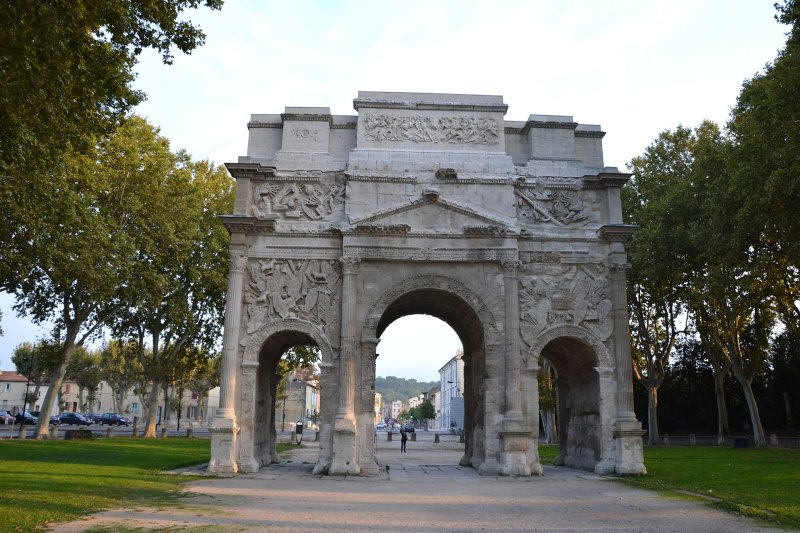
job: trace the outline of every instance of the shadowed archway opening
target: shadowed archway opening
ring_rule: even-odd
[[[597,359],[595,352],[588,344],[576,338],[570,337],[560,337],[549,342],[542,351],[542,356],[551,364],[555,371],[556,407],[557,430],[559,451],[555,464],[566,466],[592,470],[601,459],[601,444],[602,434],[600,406],[600,390],[599,377],[596,369]]]
[[[280,362],[292,348],[303,347],[317,347],[316,343],[308,334],[298,331],[284,330],[270,336],[264,343],[258,357],[259,366],[256,375],[256,387],[254,429],[254,457],[260,466],[280,462],[276,450],[278,438],[276,426],[286,431],[286,416],[285,402],[281,411],[280,398],[278,392],[281,382],[284,377],[279,371]]]
[[[380,337],[390,324],[403,317],[414,315],[426,315],[434,317],[442,321],[452,329],[458,337],[463,348],[463,389],[459,391],[463,398],[464,411],[463,420],[463,432],[464,436],[463,455],[458,462],[463,465],[479,466],[485,456],[482,441],[484,422],[484,411],[483,407],[485,388],[484,382],[485,370],[485,350],[484,329],[482,323],[472,306],[459,296],[445,290],[430,288],[409,291],[395,299],[385,308],[377,325],[376,336]],[[456,354],[442,354],[442,361],[446,361]]]

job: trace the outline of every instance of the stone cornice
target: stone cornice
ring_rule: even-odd
[[[454,111],[473,112],[502,112],[504,115],[508,109],[508,104],[490,104],[486,103],[482,104],[478,103],[471,104],[457,103],[409,102],[403,102],[384,100],[377,100],[356,98],[353,102],[354,109],[357,111],[361,109],[391,109],[414,110]]]
[[[357,123],[355,122],[347,122],[349,123],[337,124],[331,124],[331,129],[356,129],[357,127]]]
[[[326,122],[332,125],[333,120],[332,115],[328,114],[310,114],[288,113],[281,113],[281,118],[284,122],[289,121]]]
[[[282,129],[283,125],[282,122],[267,122],[255,121],[251,121],[247,123],[247,129],[264,128],[273,128]]]
[[[266,179],[275,177],[276,173],[276,169],[273,167],[264,166],[259,163],[225,163],[225,166],[228,171],[234,178],[259,179]]]
[[[603,138],[607,133],[602,131],[580,130],[576,129],[575,132],[575,137],[594,138]]]
[[[521,130],[522,135],[528,134],[531,128],[540,129],[567,129],[574,130],[578,127],[578,122],[544,121],[527,121],[525,125]]]
[[[365,224],[361,225],[358,225],[351,229],[346,230],[342,230],[342,234],[381,236],[404,236],[408,235],[411,229],[409,225],[405,224],[382,225],[378,224]]]
[[[639,226],[626,224],[608,224],[600,227],[597,231],[598,238],[600,241],[606,243],[619,242],[626,243],[637,230]]]
[[[235,233],[254,234],[270,234],[274,232],[276,224],[277,215],[268,215],[260,219],[254,217],[250,217],[235,215],[222,215],[218,217],[222,223],[231,234]]]
[[[584,188],[591,189],[616,188],[620,188],[627,183],[631,176],[631,173],[611,172],[602,172],[595,175],[585,175],[583,178]]]

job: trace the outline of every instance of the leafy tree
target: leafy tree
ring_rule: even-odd
[[[81,411],[93,411],[93,406],[96,400],[96,394],[102,379],[102,373],[100,365],[101,361],[100,353],[96,351],[89,351],[82,347],[75,352],[67,367],[66,378],[73,381],[77,384],[79,392],[79,404]],[[88,394],[84,403],[84,392]]]
[[[191,371],[186,382],[186,388],[198,396],[198,407],[196,417],[197,421],[202,420],[203,415],[206,411],[208,396],[208,392],[213,388],[219,385],[221,366],[221,354],[218,352],[211,354],[207,354]]]
[[[664,235],[675,215],[674,211],[680,204],[674,200],[682,188],[673,186],[685,177],[690,168],[682,150],[691,137],[688,130],[679,128],[675,133],[665,132],[645,151],[645,155],[633,159],[630,166],[634,177],[623,191],[624,209],[631,222],[640,226],[640,230],[626,247],[631,265],[628,281],[628,304],[630,320],[632,368],[634,377],[648,392],[648,439],[650,444],[659,443],[658,406],[658,391],[664,379],[670,356],[679,332],[677,318],[686,311],[680,296],[681,276],[669,259],[670,247],[663,246],[666,239],[675,245],[674,236]]]
[[[793,330],[787,329],[777,336],[773,341],[770,352],[770,361],[773,372],[773,379],[774,393],[780,397],[780,402],[783,406],[786,429],[797,430],[797,417],[800,412],[800,339]]]
[[[131,341],[124,341],[117,339],[113,339],[101,347],[100,354],[100,364],[102,380],[108,383],[112,390],[113,410],[118,413],[125,413],[127,407],[124,403],[127,392],[143,379],[143,370],[138,355],[137,345]]]
[[[51,231],[76,220],[54,220],[52,215],[41,217],[43,211],[57,207],[66,212],[83,210],[81,202],[63,190],[71,181],[59,179],[74,154],[92,153],[96,138],[112,133],[120,118],[144,99],[144,94],[132,87],[137,56],[146,48],[160,52],[165,63],[171,63],[173,48],[187,54],[204,43],[204,34],[190,22],[178,20],[184,10],[204,5],[212,9],[221,8],[222,0],[133,0],[126,2],[97,2],[90,0],[58,1],[45,2],[9,1],[0,10],[0,184],[0,257],[0,287],[13,293],[36,260],[35,246],[39,240],[49,238]]]
[[[736,224],[740,248],[750,250],[752,254],[752,267],[757,269],[775,300],[776,309],[783,323],[796,334],[800,336],[800,238],[800,225],[796,207],[800,202],[800,161],[797,156],[800,151],[800,97],[796,88],[800,86],[800,4],[795,0],[789,0],[777,5],[777,21],[790,26],[786,44],[771,64],[767,64],[763,72],[744,82],[728,125],[734,142],[731,157],[735,164],[732,168],[730,191],[737,203]]]
[[[51,375],[58,363],[60,348],[58,344],[47,341],[41,341],[35,344],[25,342],[16,347],[12,356],[12,362],[21,374],[28,378],[34,386],[34,394],[38,399],[41,386],[47,383]]]
[[[47,219],[48,234],[37,234],[25,243],[25,262],[18,263],[13,270],[14,277],[15,309],[29,314],[35,323],[51,321],[55,324],[53,338],[60,344],[62,350],[41,410],[49,412],[61,387],[68,363],[77,348],[96,335],[119,313],[121,295],[133,287],[131,281],[147,259],[140,254],[140,228],[159,224],[164,205],[151,205],[150,180],[161,176],[172,167],[173,160],[169,153],[167,141],[157,137],[143,120],[135,117],[124,121],[110,136],[98,139],[91,154],[72,153],[59,174],[53,175],[53,185],[63,203],[43,206],[37,220]],[[36,428],[36,438],[46,438],[48,434],[47,422],[42,418]],[[177,195],[169,200],[172,205],[181,204]]]

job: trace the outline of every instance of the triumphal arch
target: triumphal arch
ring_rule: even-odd
[[[576,123],[571,116],[532,115],[521,121],[504,120],[508,107],[501,96],[446,94],[360,92],[353,103],[357,115],[331,115],[329,108],[288,107],[283,114],[252,115],[247,156],[226,166],[237,181],[234,214],[222,217],[232,236],[219,408],[212,425],[211,473],[253,472],[275,460],[277,360],[293,344],[317,344],[321,353],[321,402],[320,451],[315,473],[376,475],[373,438],[375,363],[380,336],[389,324],[404,315],[426,313],[446,321],[458,334],[464,347],[465,447],[461,462],[489,475],[531,475],[543,472],[538,458],[539,408],[537,373],[543,357],[550,361],[557,375],[560,464],[606,473],[644,473],[640,425],[634,416],[625,286],[627,264],[624,243],[634,229],[622,223],[620,189],[630,176],[603,164],[601,127]]]

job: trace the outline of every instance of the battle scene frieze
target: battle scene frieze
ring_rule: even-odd
[[[245,312],[243,320],[246,334],[251,334],[262,326],[278,320],[296,319],[303,320],[319,325],[331,337],[330,333],[336,334],[341,285],[341,268],[338,261],[331,261],[312,259],[260,259],[249,261],[247,272],[247,282],[244,293]]]
[[[328,217],[336,211],[343,210],[345,187],[339,184],[287,183],[282,186],[269,182],[263,182],[255,185],[253,189],[253,203],[252,207],[253,215],[259,219],[265,219],[277,215],[282,219],[305,220],[320,220]]]
[[[520,332],[524,343],[531,347],[536,339],[546,328],[560,324],[581,325],[593,331],[600,341],[605,341],[610,337],[613,330],[613,321],[610,313],[612,306],[610,286],[607,269],[604,265],[583,266],[569,265],[552,265],[543,273],[521,275],[519,295],[520,307]]]
[[[371,113],[367,113],[364,118],[364,138],[369,141],[400,141],[459,144],[499,144],[499,125],[496,119],[470,116],[472,117],[434,117],[426,115],[412,115],[402,116]]]

